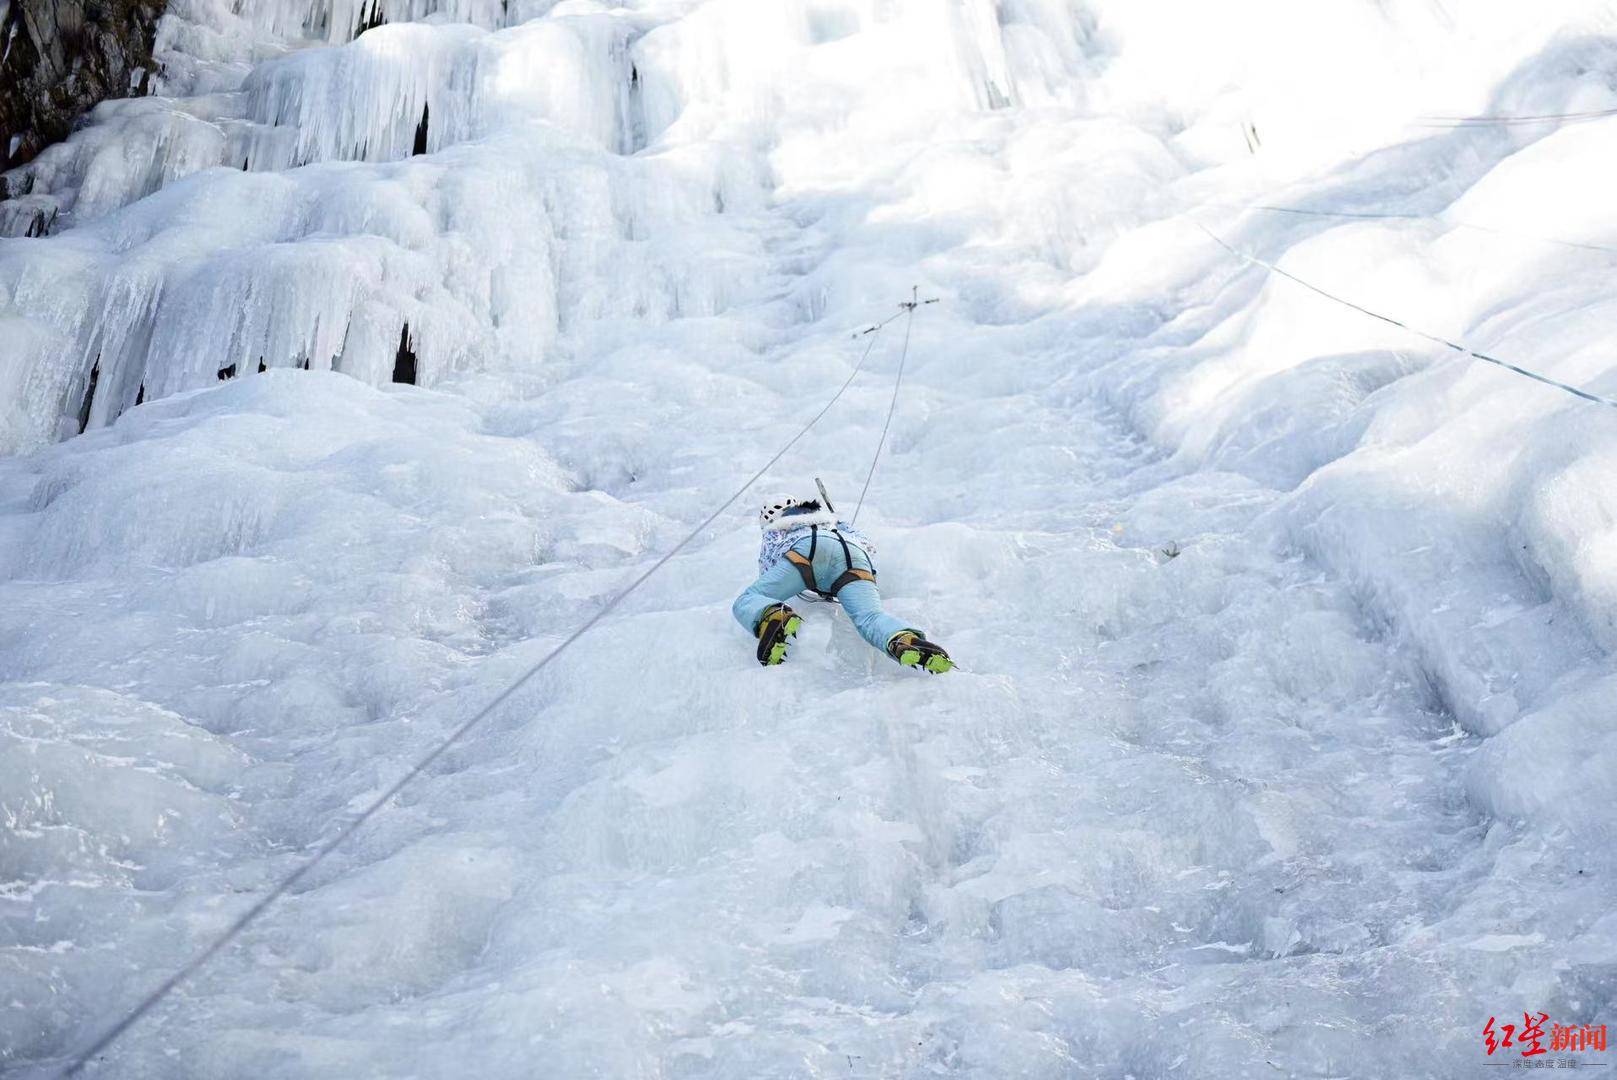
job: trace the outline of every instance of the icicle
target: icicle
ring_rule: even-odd
[[[387,20],[379,0],[370,0],[361,6],[356,26],[353,31],[353,37],[357,38],[366,32],[386,24]]]
[[[286,149],[255,147],[254,158],[267,151],[272,157],[302,163],[360,157],[367,160],[399,160],[472,135],[471,114],[480,31],[467,27],[436,27],[402,24],[383,26],[344,48],[299,53],[259,67],[245,82],[247,116],[259,125],[288,129]],[[431,139],[422,114],[431,109]]]

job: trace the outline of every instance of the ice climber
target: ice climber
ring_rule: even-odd
[[[954,665],[943,648],[925,639],[924,634],[883,611],[870,552],[875,549],[867,538],[839,519],[827,500],[782,496],[767,501],[758,515],[762,536],[758,578],[737,597],[732,608],[735,618],[758,639],[756,657],[765,667],[782,663],[802,618],[784,602],[804,590],[839,602],[864,640],[902,664],[936,674],[950,670]]]

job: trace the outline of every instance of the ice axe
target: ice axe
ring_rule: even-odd
[[[834,514],[836,510],[829,497],[824,484],[817,476],[814,479],[822,503],[828,511]]]

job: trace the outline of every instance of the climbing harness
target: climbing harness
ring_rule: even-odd
[[[805,591],[811,592],[825,600],[834,600],[842,588],[855,581],[875,582],[876,578],[873,572],[854,567],[849,543],[840,531],[833,527],[829,530],[840,542],[843,550],[846,569],[833,583],[828,590],[821,590],[818,586],[813,569],[813,560],[817,549],[819,526],[814,524],[811,528],[810,549],[807,557],[794,550],[787,550],[785,557],[797,568],[805,583]]]

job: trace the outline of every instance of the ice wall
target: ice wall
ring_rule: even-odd
[[[567,231],[589,246],[611,236],[652,245],[665,220],[682,222],[692,186],[705,214],[759,199],[769,180],[757,160],[733,150],[763,136],[793,92],[791,66],[884,62],[904,100],[936,99],[948,114],[1057,101],[1077,84],[1059,77],[1082,63],[1081,32],[1038,6],[993,17],[991,5],[945,8],[921,2],[891,10],[881,5],[705,5],[660,25],[641,14],[571,4],[502,30],[486,4],[429,12],[384,6],[385,22],[339,47],[303,47],[252,65],[234,90],[200,78],[206,94],[132,102],[107,114],[16,181],[29,195],[5,205],[11,232],[72,232],[39,245],[8,244],[0,259],[8,323],[19,346],[3,374],[11,413],[0,443],[12,451],[112,420],[137,400],[204,385],[221,373],[277,366],[331,367],[369,380],[386,379],[404,325],[419,343],[419,379],[432,384],[454,369],[535,362],[570,304],[555,288],[556,236]],[[199,4],[182,10],[164,41],[171,50],[207,29],[206,52],[247,63],[289,34],[344,35],[359,8],[271,4],[245,17]],[[683,251],[675,259],[685,280],[629,275],[630,308],[642,315],[711,310],[725,302]],[[589,188],[604,176],[607,201],[563,224],[553,218],[552,191]],[[476,237],[474,266],[460,230],[462,221],[504,221],[508,233],[489,247]],[[313,168],[334,161],[396,162],[421,154],[421,166],[388,173]],[[582,296],[594,297],[610,248],[594,250],[574,278]],[[284,177],[264,182],[228,175],[227,168]],[[588,316],[600,318],[618,305],[589,301]],[[113,212],[184,179],[164,196]],[[41,291],[38,273],[52,264],[52,288]],[[893,108],[887,123],[910,123],[906,109]],[[453,201],[434,183],[442,178],[459,188]],[[644,151],[632,167],[612,159]],[[432,159],[452,149],[454,166]]]
[[[388,1072],[1128,1076],[1474,1074],[1479,1010],[1531,1007],[1598,1019],[1611,1002],[1611,872],[1612,427],[1596,408],[1451,355],[1241,263],[1196,228],[1387,313],[1609,394],[1609,121],[1456,126],[1432,116],[1597,113],[1616,104],[1610,12],[1578,2],[1453,12],[1435,3],[690,2],[408,9],[269,4],[235,12],[196,0],[166,25],[164,95],[112,108],[30,169],[34,191],[3,209],[23,232],[47,209],[47,236],[0,241],[0,486],[0,715],[19,838],[4,852],[17,998],[66,1003],[0,1017],[0,1046],[41,1073],[269,882],[676,539],[848,371],[850,333],[917,283],[944,298],[917,326],[904,402],[871,508],[892,597],[971,661],[957,683],[908,684],[820,618],[795,667],[760,673],[723,611],[751,554],[743,530],[714,532],[403,800],[110,1065],[161,1076],[178,1044],[199,1075]],[[887,401],[865,381],[791,461],[855,489]],[[387,389],[406,353],[423,390]],[[115,789],[129,829],[92,796]]]

